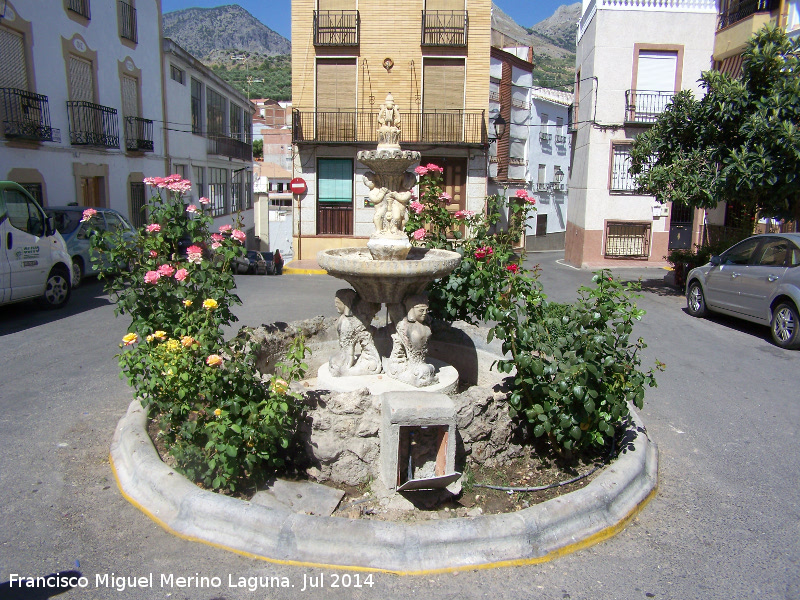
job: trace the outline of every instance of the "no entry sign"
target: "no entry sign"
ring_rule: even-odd
[[[291,191],[295,194],[304,194],[307,190],[307,185],[304,179],[300,178],[293,178],[290,182],[290,187]]]

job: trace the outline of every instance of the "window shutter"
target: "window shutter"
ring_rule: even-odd
[[[463,59],[426,59],[424,63],[423,80],[423,112],[428,112],[436,110],[455,109],[464,109],[465,64]]]
[[[138,86],[138,79],[124,75],[122,77],[122,102],[123,116],[130,117],[139,117]]]
[[[74,56],[70,56],[69,61],[69,71],[71,100],[76,101],[94,102],[94,89],[92,67],[91,62],[85,60]]]
[[[352,161],[348,159],[319,159],[319,166],[318,187],[319,185],[318,198],[318,202],[334,202],[351,203],[353,196],[353,168]]]
[[[426,0],[425,5],[425,10],[430,10],[465,11],[465,4],[464,0]]]
[[[356,107],[356,64],[355,59],[326,59],[317,61],[317,100],[316,107],[318,111],[338,110],[343,111],[354,111]]]
[[[636,90],[641,91],[660,91],[671,92],[675,90],[675,82],[677,63],[677,52],[640,51],[638,60],[637,81]]]
[[[333,11],[356,10],[356,4],[355,0],[318,0],[318,10],[323,11]]]
[[[25,60],[23,36],[0,26],[0,66],[0,88],[13,88],[28,91],[28,85],[27,72]]]

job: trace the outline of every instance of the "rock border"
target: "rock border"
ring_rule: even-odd
[[[650,440],[640,418],[631,410],[633,423],[620,443],[624,452],[586,487],[514,513],[421,522],[412,524],[299,514],[286,509],[268,508],[201,489],[161,461],[146,431],[146,413],[135,399],[117,426],[110,450],[110,463],[123,496],[168,531],[189,540],[200,541],[255,558],[277,563],[389,572],[405,575],[544,562],[603,540],[621,531],[657,491],[657,445]]]

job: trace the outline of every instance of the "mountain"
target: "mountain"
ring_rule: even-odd
[[[256,54],[260,57],[291,54],[291,42],[263,24],[238,4],[211,8],[190,8],[163,14],[163,35],[173,40],[201,61],[207,63],[214,63],[234,52]]]
[[[573,4],[559,6],[555,13],[551,17],[532,26],[528,31],[545,39],[557,46],[570,52],[574,53],[576,45],[576,24],[581,16],[582,4],[579,2]]]

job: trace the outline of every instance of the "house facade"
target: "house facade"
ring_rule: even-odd
[[[162,72],[160,56],[161,0],[4,0],[0,8],[0,178],[20,182],[45,206],[72,204],[113,208],[134,219],[140,216],[145,196],[143,177],[165,175],[166,164],[163,129],[164,113],[161,89]]]
[[[300,259],[315,257],[318,250],[365,244],[373,230],[372,209],[367,203],[368,189],[361,179],[367,168],[356,161],[356,152],[377,147],[377,118],[380,107],[390,92],[401,113],[401,143],[404,150],[420,150],[423,164],[434,162],[444,168],[445,191],[453,198],[449,210],[484,210],[486,189],[487,100],[489,93],[491,6],[490,0],[419,0],[387,6],[373,0],[292,0],[293,87],[292,109],[293,175],[306,180],[307,192],[299,196],[295,205],[295,256]]]
[[[655,5],[644,0],[621,3],[610,0],[586,0],[579,25],[576,64],[575,104],[571,122],[573,150],[572,168],[569,177],[569,196],[564,259],[576,266],[602,266],[618,260],[636,260],[658,264],[662,263],[669,247],[689,247],[702,219],[701,211],[673,211],[670,205],[661,206],[651,197],[636,195],[634,178],[629,174],[631,144],[636,136],[650,127],[677,91],[689,89],[699,96],[702,92],[697,83],[701,72],[710,69],[718,9],[714,0],[673,0]]]
[[[245,96],[230,86],[172,40],[165,37],[162,41],[163,54],[165,119],[171,125],[166,129],[165,143],[169,159],[168,172],[179,174],[192,182],[191,200],[207,197],[210,201],[210,209],[217,225],[228,224],[241,216],[242,226],[248,235],[247,248],[257,247],[253,206],[252,119],[256,108]]]

